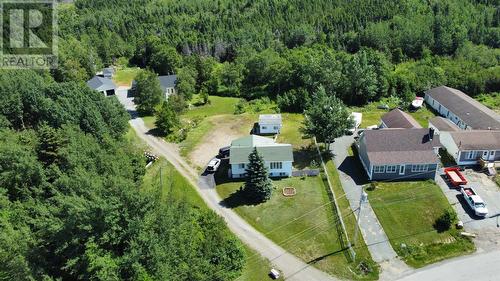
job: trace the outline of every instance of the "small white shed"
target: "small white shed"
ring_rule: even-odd
[[[261,114],[259,117],[259,133],[262,134],[275,134],[280,132],[282,127],[282,118],[281,114]]]

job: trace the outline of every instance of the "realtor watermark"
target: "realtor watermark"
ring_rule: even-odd
[[[0,43],[0,68],[7,69],[48,69],[57,68],[57,29],[56,4],[55,0],[24,0],[12,1],[0,0],[0,33],[2,39]]]

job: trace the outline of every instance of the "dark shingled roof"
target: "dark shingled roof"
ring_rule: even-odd
[[[460,150],[500,150],[500,131],[482,130],[475,130],[471,131],[467,130],[460,130],[462,131],[451,132],[449,133]]]
[[[397,108],[383,115],[381,119],[388,128],[422,128],[420,125],[413,117]]]
[[[98,91],[106,91],[116,89],[116,86],[111,79],[103,77],[98,76],[94,76],[93,78],[88,81],[87,80],[87,85],[91,88]]]
[[[459,127],[448,119],[438,116],[429,120],[429,124],[431,125],[432,124],[437,130],[442,131],[457,131],[461,130]]]
[[[159,76],[158,78],[160,82],[161,87],[163,92],[165,92],[167,88],[175,88],[177,79],[177,76],[175,75],[169,75],[165,76]]]
[[[435,100],[462,119],[466,124],[474,129],[491,129],[500,130],[500,116],[493,111],[459,90],[444,86],[440,86],[427,91],[424,93]]]
[[[431,142],[429,139],[429,129],[421,128],[415,128],[413,129],[391,129],[365,130],[363,134],[364,141],[366,145],[366,149],[370,163],[375,164],[424,164],[437,163],[440,161],[434,151],[434,147],[440,147],[441,145],[436,135]]]

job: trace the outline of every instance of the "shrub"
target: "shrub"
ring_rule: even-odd
[[[447,209],[441,216],[437,218],[435,222],[434,227],[438,232],[442,232],[446,231],[450,229],[452,224],[456,221],[457,217],[456,213],[452,210],[451,209]]]

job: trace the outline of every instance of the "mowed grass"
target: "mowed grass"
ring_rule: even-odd
[[[235,105],[239,102],[239,98],[229,97],[209,96],[210,103],[208,104],[194,107],[185,112],[182,116],[184,118],[189,118],[191,119],[195,117],[206,117],[218,115],[229,114],[234,114]],[[193,98],[197,100],[197,97]]]
[[[368,189],[368,198],[394,249],[405,261],[409,265],[417,268],[449,258],[473,252],[475,248],[473,243],[467,238],[461,237],[454,227],[450,230],[439,233],[433,226],[437,218],[447,210],[452,208],[439,187],[433,181],[416,181],[412,182],[391,182],[377,183],[377,187],[373,190]]]
[[[407,112],[424,128],[428,128],[429,120],[436,116],[433,111],[432,111],[425,106],[423,106],[423,107],[415,111],[413,111]]]
[[[378,275],[359,275],[355,273],[357,264],[351,262],[339,224],[333,208],[333,204],[321,176],[316,177],[298,178],[290,178],[274,181],[275,189],[273,196],[269,201],[258,205],[247,205],[243,202],[232,202],[231,207],[245,220],[276,243],[308,263],[333,275],[346,279],[361,279],[370,280],[377,279]],[[217,185],[217,193],[228,203],[227,198],[235,198],[234,193],[242,186],[243,182],[230,182]],[[298,193],[292,197],[284,197],[281,192],[283,187],[294,187]]]
[[[134,79],[139,72],[141,68],[135,67],[130,68],[126,67],[127,68],[122,68],[118,69],[113,77],[114,82],[119,86],[131,86],[131,84]]]
[[[302,147],[306,147],[312,144],[311,139],[304,137],[300,130],[303,125],[302,124],[304,120],[304,115],[296,113],[282,113],[283,126],[280,134],[277,139],[277,142],[282,143],[287,143],[292,144],[294,149],[301,149]]]
[[[183,199],[192,204],[202,209],[208,209],[208,207],[198,194],[194,188],[169,162],[162,158],[161,159],[149,167],[144,177],[142,188],[145,189],[159,189],[159,194],[163,200],[168,200],[169,197],[177,199]],[[245,281],[259,281],[268,279],[267,275],[272,267],[272,266],[268,260],[244,244],[242,244],[246,256],[245,265],[238,280]],[[162,180],[160,185],[160,170]]]

